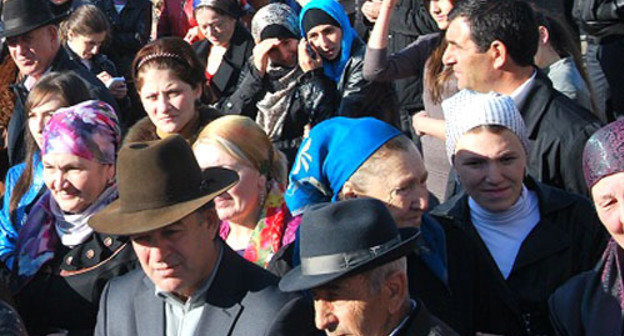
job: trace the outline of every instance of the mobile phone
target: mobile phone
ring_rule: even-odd
[[[313,48],[312,47],[309,42],[306,42],[306,50],[309,56],[314,60],[316,60],[317,55]]]

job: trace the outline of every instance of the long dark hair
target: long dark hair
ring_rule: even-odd
[[[444,66],[442,58],[447,46],[447,42],[444,36],[444,32],[442,32],[443,36],[437,46],[428,58],[427,65],[424,76],[425,85],[428,90],[432,102],[435,104],[441,103],[444,92],[446,88],[446,84],[452,76],[452,71]],[[451,2],[454,6],[461,0],[451,0]],[[425,6],[426,6],[429,1],[425,1]]]
[[[569,25],[563,20],[556,15],[539,10],[536,10],[536,18],[538,25],[547,28],[549,35],[549,42],[560,58],[571,57],[583,80],[590,94],[590,105],[592,112],[596,114],[598,111],[594,91],[591,85],[587,71],[583,63],[580,45],[581,44]]]
[[[32,108],[36,107],[52,96],[60,100],[62,106],[67,107],[91,99],[89,91],[85,82],[79,77],[73,73],[69,72],[61,73],[53,72],[40,79],[30,92],[25,103],[24,111],[27,119]],[[11,219],[21,199],[29,189],[33,181],[33,165],[35,154],[39,154],[39,149],[30,131],[26,130],[25,134],[26,152],[25,168],[23,172],[16,183],[9,201],[9,213]]]

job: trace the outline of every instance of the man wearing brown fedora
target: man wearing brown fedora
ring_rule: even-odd
[[[49,0],[6,0],[3,5],[2,12],[2,23],[4,27],[0,32],[0,38],[5,38],[9,53],[16,64],[22,78],[12,87],[16,97],[15,107],[8,127],[8,153],[10,165],[16,164],[24,160],[24,133],[26,122],[26,117],[24,111],[24,104],[28,93],[40,78],[50,72],[72,71],[84,80],[92,94],[92,98],[102,100],[113,106],[118,113],[118,105],[102,82],[83,66],[70,58],[60,43],[58,23],[62,20],[64,16],[54,16],[48,5]]]
[[[237,183],[238,177],[235,172],[221,168],[210,168],[202,173],[189,145],[181,136],[176,135],[159,141],[129,144],[120,150],[118,162],[118,179],[119,199],[91,218],[89,223],[95,231],[129,236],[142,268],[110,281],[102,293],[95,335],[135,336],[204,335],[218,336],[281,335],[312,335],[318,332],[313,325],[312,307],[299,296],[281,292],[277,288],[278,278],[261,268],[245,260],[225,244],[218,236],[219,221],[211,200]]]
[[[409,299],[406,255],[415,249],[419,230],[411,229],[399,231],[392,216],[381,201],[369,198],[361,198],[351,200],[320,204],[306,211],[303,216],[300,234],[300,250],[301,264],[282,277],[279,286],[283,291],[311,290],[314,297],[315,320],[317,328],[325,331],[327,335],[401,336],[457,336],[452,329],[428,312],[422,301]]]

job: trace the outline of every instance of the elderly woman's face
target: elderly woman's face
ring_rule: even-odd
[[[150,67],[140,73],[141,79],[143,84],[139,90],[141,101],[146,112],[152,122],[158,130],[168,133],[179,133],[193,118],[196,114],[195,101],[201,96],[201,88],[194,89],[192,86],[176,77],[172,71],[167,69],[159,69]]]
[[[62,211],[70,213],[80,213],[94,202],[106,188],[109,181],[113,179],[115,171],[113,165],[105,165],[79,157],[73,154],[55,153],[50,153],[42,157],[44,182]]]
[[[453,163],[462,184],[470,196],[482,207],[493,212],[499,212],[509,209],[517,200],[521,194],[526,164],[526,155],[523,147],[518,137],[512,132],[506,129],[498,134],[486,129],[466,133],[457,141]]]
[[[221,46],[227,46],[232,38],[236,24],[236,19],[229,16],[220,14],[210,8],[205,7],[195,11],[195,17],[201,32],[211,44]]]
[[[410,146],[407,151],[392,151],[392,155],[388,156],[384,161],[385,168],[382,174],[375,174],[369,177],[367,181],[366,191],[358,195],[378,199],[386,205],[399,227],[416,227],[420,225],[422,215],[428,208],[428,192],[426,186],[427,173],[419,153],[415,146]]]
[[[591,194],[596,208],[597,213],[601,221],[609,233],[620,246],[624,248],[624,172],[620,172],[603,178],[594,185],[591,190]]]
[[[222,147],[212,144],[201,144],[195,148],[194,152],[200,166],[203,169],[211,167],[224,167],[236,171],[239,176],[239,180],[237,184],[219,196],[214,200],[217,213],[220,219],[239,224],[247,223],[251,222],[255,223],[258,219],[260,207],[260,195],[266,187],[266,178],[256,169],[250,166],[248,163],[240,162],[225,151]]]

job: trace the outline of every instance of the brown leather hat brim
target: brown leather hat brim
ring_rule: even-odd
[[[176,222],[195,211],[236,184],[238,179],[231,181],[227,181],[226,185],[204,196],[195,199],[156,209],[143,210],[134,212],[123,212],[121,206],[120,200],[116,200],[88,220],[88,224],[96,231],[101,233],[117,235],[130,235],[148,232],[154,230],[167,226]]]

